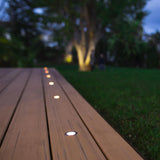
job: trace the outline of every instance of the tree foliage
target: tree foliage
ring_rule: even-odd
[[[24,0],[18,1],[20,0],[10,0],[8,1],[9,7],[7,11],[10,16],[9,18],[9,22],[4,26],[3,25],[3,30],[1,35],[7,42],[4,46],[3,52],[4,54],[1,63],[5,65],[12,66],[17,66],[21,67],[28,66],[33,66],[33,62],[39,49],[40,39],[40,34],[37,27],[38,17],[37,18],[35,14],[34,16],[33,9],[34,9],[31,2],[29,1]],[[5,34],[9,35],[9,39],[6,39]],[[0,44],[3,45],[3,43]]]
[[[45,0],[34,1],[32,0],[8,0],[9,7],[7,12],[10,16],[9,25],[6,25],[1,28],[0,42],[1,50],[1,64],[13,66],[33,66],[35,59],[43,60],[45,58],[50,57],[51,52],[57,51],[62,52],[65,50],[66,54],[72,54],[72,50],[76,50],[79,62],[80,70],[90,70],[90,60],[91,54],[100,51],[112,58],[112,64],[130,66],[141,66],[139,67],[151,66],[146,57],[151,57],[146,51],[150,49],[152,53],[154,53],[155,43],[153,43],[152,47],[148,48],[148,42],[142,41],[143,32],[143,28],[142,26],[144,17],[148,14],[144,11],[144,7],[148,0],[76,0],[78,1],[70,0]],[[45,46],[46,44],[42,42],[42,34],[48,34],[50,37],[50,41],[56,41],[59,45],[52,49]],[[35,13],[35,9],[41,8],[42,14]],[[5,35],[7,32],[12,37],[8,40]],[[100,46],[105,46],[100,48]]]
[[[113,0],[98,0],[90,1],[92,0],[76,1],[61,1],[55,0],[54,2],[48,1],[45,3],[49,3],[51,7],[48,9],[49,17],[54,17],[53,22],[59,23],[64,22],[65,26],[59,31],[63,36],[63,42],[67,45],[71,45],[76,47],[77,53],[79,61],[79,65],[89,65],[91,52],[93,50],[95,51],[98,42],[102,37],[106,36],[107,40],[106,44],[109,46],[108,48],[116,58],[114,59],[119,63],[119,61],[125,61],[125,57],[129,57],[130,55],[134,55],[139,54],[142,40],[142,31],[143,33],[142,24],[143,19],[146,15],[146,13],[143,9],[147,1],[145,0],[125,0],[121,1]],[[67,51],[65,51],[69,53],[72,51]],[[66,47],[67,49],[72,47]],[[118,51],[121,50],[121,53]],[[121,57],[124,56],[124,58]]]

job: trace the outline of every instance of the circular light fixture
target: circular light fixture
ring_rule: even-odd
[[[69,131],[64,134],[67,136],[74,136],[78,133],[75,131]]]
[[[51,75],[47,74],[49,75],[46,75],[47,78],[51,78]]]
[[[54,85],[54,82],[49,82],[49,85]]]
[[[54,99],[59,99],[60,97],[61,96],[58,95],[54,96]]]
[[[44,66],[44,70],[47,70],[49,68],[45,67]]]
[[[48,74],[50,72],[47,70],[45,70],[45,73]]]
[[[67,136],[73,136],[77,135],[77,132],[75,131],[69,131],[64,134]]]

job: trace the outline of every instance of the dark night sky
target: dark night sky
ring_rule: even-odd
[[[149,13],[149,14],[144,20],[144,32],[149,34],[152,33],[157,32],[155,31],[160,31],[160,0],[149,0],[145,8],[145,11],[146,9]]]

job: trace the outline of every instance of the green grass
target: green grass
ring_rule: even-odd
[[[107,67],[105,71],[100,71],[97,69],[92,72],[78,72],[77,67],[73,66],[57,66],[57,68],[62,74],[86,99],[124,138],[139,151],[141,155],[150,160],[160,160],[160,71],[152,69],[143,69],[121,68]]]

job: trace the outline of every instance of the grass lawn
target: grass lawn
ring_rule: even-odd
[[[92,72],[78,72],[77,66],[69,66],[55,66],[66,79],[76,88],[95,109],[121,134],[125,139],[139,151],[141,155],[150,160],[160,160],[160,71],[151,69],[143,69],[121,68],[107,67],[105,71],[100,71],[97,69]]]

